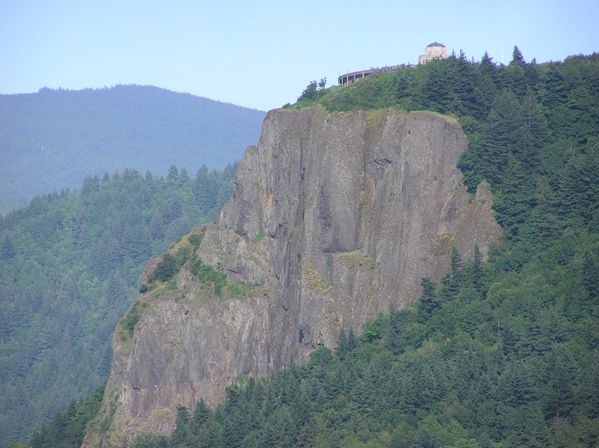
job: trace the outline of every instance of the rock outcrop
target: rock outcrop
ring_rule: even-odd
[[[99,419],[86,437],[85,446],[124,446],[139,432],[165,433],[172,429],[177,403],[190,407],[201,397],[212,406],[224,398],[225,387],[241,375],[268,375],[284,367],[291,359],[302,360],[318,346],[334,347],[341,327],[359,332],[364,323],[393,306],[403,308],[418,297],[422,276],[438,280],[449,270],[451,247],[455,246],[463,258],[471,258],[476,243],[485,257],[490,244],[500,238],[500,230],[491,213],[492,198],[483,184],[474,195],[468,195],[456,164],[467,143],[459,124],[451,118],[432,113],[383,110],[368,112],[332,113],[316,108],[300,110],[273,110],[267,115],[258,148],[250,147],[238,167],[233,194],[216,222],[194,232],[196,245],[184,251],[175,245],[170,252],[188,254],[175,278],[141,295],[136,306],[140,316],[133,333],[128,335],[121,325],[115,336],[112,370]],[[150,282],[156,261],[147,268],[146,282]],[[184,245],[193,238],[189,235],[177,244]]]

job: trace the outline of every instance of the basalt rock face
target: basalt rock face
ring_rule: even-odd
[[[115,334],[113,363],[100,418],[86,438],[85,446],[125,446],[139,432],[165,433],[172,429],[177,403],[190,407],[201,397],[212,406],[224,398],[225,387],[241,375],[268,375],[284,367],[291,359],[302,360],[318,346],[334,347],[341,327],[359,332],[366,321],[394,306],[400,309],[417,299],[422,276],[438,280],[449,270],[451,247],[455,245],[463,259],[472,257],[476,243],[485,257],[489,246],[500,237],[500,229],[491,214],[491,195],[482,184],[474,195],[468,195],[456,164],[467,143],[460,126],[451,118],[424,112],[403,113],[389,110],[368,112],[330,113],[317,109],[272,111],[266,116],[259,148],[249,148],[238,167],[232,197],[216,222],[197,232],[203,239],[171,283],[139,297],[140,316],[131,339]],[[214,285],[201,280],[195,259],[226,277],[227,286],[217,295]],[[147,268],[148,276],[156,263]]]

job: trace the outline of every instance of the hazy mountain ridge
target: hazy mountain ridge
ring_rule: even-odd
[[[85,177],[134,168],[142,173],[148,170],[163,176],[170,165],[174,165],[194,173],[204,164],[211,168],[221,168],[238,160],[246,146],[258,139],[263,112],[182,93],[177,93],[151,86],[121,85],[109,88],[76,90],[53,90],[45,88],[30,94],[0,95],[0,152],[3,162],[0,166],[0,211],[5,213],[16,206],[25,205],[33,196],[80,186]]]

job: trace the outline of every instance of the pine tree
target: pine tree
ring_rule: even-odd
[[[514,47],[512,60],[503,73],[503,86],[506,88],[511,90],[516,97],[523,98],[526,93],[528,86],[524,59],[518,47]]]
[[[477,81],[475,84],[474,96],[476,103],[476,116],[478,119],[482,119],[486,118],[491,108],[498,91],[498,78],[497,67],[490,56],[485,52],[478,67],[478,72]]]
[[[512,55],[512,60],[509,65],[521,65],[525,64],[525,61],[523,56],[521,52],[517,46],[514,46],[513,52]]]
[[[587,251],[584,256],[583,267],[583,285],[588,294],[591,299],[595,300],[599,300],[599,268],[591,252]]]
[[[425,82],[423,99],[426,107],[438,112],[443,113],[447,112],[451,99],[449,87],[451,78],[449,72],[452,67],[449,61],[433,60],[428,65],[428,76]]]
[[[529,225],[527,229],[530,234],[526,236],[531,242],[540,246],[545,246],[553,241],[561,235],[563,224],[558,215],[557,211],[559,208],[559,200],[558,196],[549,184],[546,178],[540,178],[538,184],[535,201],[537,205],[532,211],[528,220]]]
[[[521,130],[524,122],[521,107],[514,94],[510,91],[504,91],[496,97],[487,119],[487,128],[486,136],[480,156],[480,167],[485,178],[494,186],[501,187],[504,180],[510,154],[517,152],[517,147],[521,139]]]
[[[454,105],[449,111],[455,114],[466,115],[473,115],[476,109],[474,86],[474,69],[467,59],[464,52],[461,49],[459,56],[451,61],[453,70],[452,71],[450,86],[451,91],[455,99]]]
[[[192,190],[193,196],[202,211],[206,212],[213,209],[216,204],[217,191],[211,178],[211,174],[206,166],[202,166],[196,176]]]
[[[392,309],[390,313],[389,320],[389,326],[387,334],[385,338],[385,346],[393,353],[398,354],[401,346],[401,319],[400,314],[396,309]]]
[[[5,235],[5,236],[0,247],[0,257],[5,260],[9,260],[16,256],[17,253],[15,248],[11,240],[8,235]]]
[[[191,429],[194,434],[198,434],[206,423],[210,417],[210,412],[203,399],[200,399],[196,404],[191,422]]]
[[[436,296],[435,289],[435,284],[428,278],[423,278],[421,281],[421,285],[423,289],[421,298],[419,304],[420,309],[424,312],[425,317],[429,317],[433,311],[437,308],[438,304],[438,300]]]
[[[461,258],[455,246],[453,245],[451,255],[451,276],[452,280],[456,285],[458,287],[462,284],[462,263]]]
[[[482,296],[483,295],[482,278],[482,255],[479,248],[477,244],[475,244],[474,251],[473,265],[472,272],[472,280],[473,286],[478,293]]]
[[[177,412],[175,422],[175,429],[171,435],[170,442],[171,446],[177,446],[186,442],[188,435],[189,429],[188,427],[190,419],[190,414],[189,410],[185,407],[177,404]]]
[[[348,349],[347,338],[345,332],[343,328],[341,328],[338,339],[336,351],[337,354],[340,359],[344,359],[349,351]]]
[[[518,146],[516,154],[522,164],[527,171],[531,178],[534,178],[539,168],[540,160],[539,151],[543,146],[545,142],[547,133],[545,119],[537,102],[535,94],[529,89],[522,102],[523,125],[522,136]]]

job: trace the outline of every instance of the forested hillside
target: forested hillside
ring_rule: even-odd
[[[268,380],[245,378],[229,389],[227,402],[210,412],[200,400],[194,411],[179,407],[176,428],[169,437],[148,436],[139,438],[136,447],[523,447],[591,447],[599,443],[599,182],[599,56],[576,56],[559,63],[526,63],[517,47],[509,66],[497,66],[486,54],[480,63],[469,62],[464,55],[408,69],[368,77],[348,87],[317,90],[315,82],[307,87],[295,108],[319,104],[331,110],[388,107],[431,110],[457,116],[470,139],[460,165],[470,190],[482,179],[488,182],[494,194],[496,215],[505,232],[504,242],[494,249],[489,264],[483,265],[478,257],[465,264],[454,249],[451,272],[438,285],[424,278],[422,299],[412,307],[383,316],[365,326],[360,335],[341,333],[337,350],[317,349],[307,365],[295,365]]]
[[[158,175],[166,175],[167,167],[174,165],[194,173],[204,164],[213,169],[223,169],[227,164],[237,162],[247,145],[257,143],[264,113],[187,94],[177,93],[155,87],[130,85],[99,89],[87,89],[78,91],[42,89],[36,94],[0,95],[0,213],[5,213],[19,206],[24,206],[33,196],[80,186],[86,177],[134,168],[143,173],[148,169]]]
[[[140,274],[150,258],[159,254],[191,228],[214,218],[229,196],[235,167],[228,166],[222,171],[211,171],[203,166],[194,178],[172,166],[166,177],[156,177],[148,172],[144,177],[132,169],[110,176],[87,178],[80,190],[37,197],[27,207],[0,218],[0,362],[0,445],[4,446],[10,441],[23,440],[49,418],[66,407],[72,399],[81,397],[103,384],[109,372],[111,356],[110,340],[116,324],[131,304],[139,289]]]

